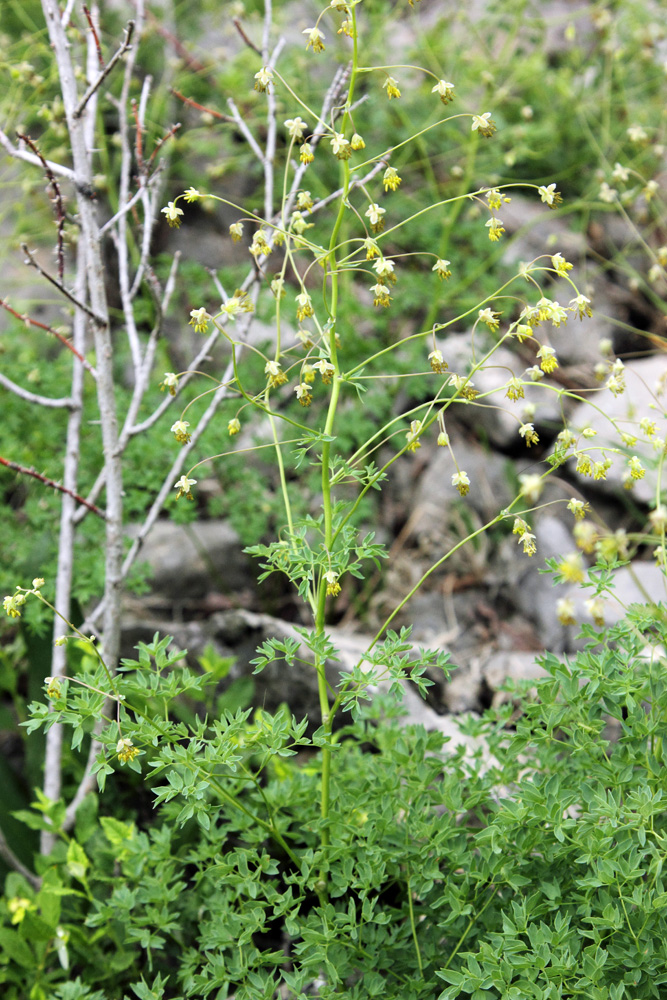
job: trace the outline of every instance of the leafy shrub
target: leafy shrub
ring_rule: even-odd
[[[20,998],[26,977],[36,976],[33,997],[55,998],[59,956],[84,985],[74,998],[96,988],[109,1000],[151,982],[146,996],[272,998],[278,989],[305,998],[316,984],[320,996],[502,1000],[590,997],[660,998],[666,981],[667,895],[662,871],[667,819],[663,739],[667,692],[664,680],[667,608],[634,606],[620,623],[604,631],[585,627],[586,647],[568,662],[548,653],[541,660],[545,675],[528,689],[513,688],[505,706],[459,724],[467,739],[453,747],[438,733],[401,725],[389,703],[355,703],[352,717],[329,741],[335,773],[329,815],[319,813],[325,736],[281,711],[275,716],[240,711],[187,725],[166,721],[171,698],[202,685],[167,649],[167,640],[140,646],[138,661],[127,661],[112,686],[99,664],[53,692],[54,714],[35,703],[29,728],[62,719],[82,734],[99,712],[105,694],[120,700],[121,729],[137,753],[126,762],[142,774],[155,800],[156,816],[146,829],[111,816],[96,817],[95,795],[80,806],[74,836],[61,833],[36,891],[16,874],[8,876],[3,931],[5,996]],[[100,772],[116,782],[111,761],[125,752],[114,721],[100,736],[105,749]],[[39,800],[23,820],[32,826],[60,824],[65,808]],[[355,691],[349,676],[339,690]]]

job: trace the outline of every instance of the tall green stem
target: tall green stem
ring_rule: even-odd
[[[331,441],[340,391],[340,372],[337,354],[336,327],[339,287],[338,264],[336,253],[338,239],[344,216],[350,185],[350,172],[348,160],[341,163],[342,173],[342,189],[337,216],[331,235],[325,268],[331,277],[329,345],[330,359],[335,368],[324,433],[326,439],[322,445],[321,466],[321,480],[323,500],[324,528],[324,544],[326,551],[330,553],[334,538],[331,487]],[[321,817],[324,823],[321,838],[322,847],[326,848],[330,841],[329,831],[326,825],[329,813],[330,796],[331,756],[330,742],[334,713],[330,711],[324,659],[317,654],[315,665],[317,676],[321,717],[327,740],[322,752],[321,801]],[[341,133],[345,132],[349,119],[349,109],[352,102],[358,65],[358,48],[355,6],[350,9],[353,25],[353,59],[345,111],[341,126]],[[316,634],[320,635],[324,632],[327,582],[321,573],[318,584],[315,625]]]

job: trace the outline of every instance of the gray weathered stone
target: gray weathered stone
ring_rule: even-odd
[[[139,560],[147,562],[151,568],[153,589],[160,594],[178,600],[200,597],[212,590],[228,594],[256,584],[256,572],[251,560],[243,554],[240,539],[228,522],[223,520],[202,520],[182,526],[169,521],[158,521],[150,531],[139,553]]]

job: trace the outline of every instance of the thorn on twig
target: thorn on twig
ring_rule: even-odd
[[[56,254],[59,280],[62,282],[64,278],[64,236],[65,214],[62,197],[59,185],[52,170],[35,143],[30,137],[17,131],[17,137],[28,145],[31,150],[39,159],[49,183],[52,193],[52,201],[56,209],[57,237]]]

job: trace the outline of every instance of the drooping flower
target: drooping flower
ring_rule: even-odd
[[[570,598],[562,598],[557,601],[556,607],[558,619],[562,625],[569,626],[577,624],[574,600]]]
[[[177,442],[183,444],[188,443],[191,439],[191,435],[187,429],[190,425],[188,421],[178,420],[171,426],[171,431],[175,436]]]
[[[17,590],[14,594],[4,597],[3,602],[3,608],[9,617],[17,618],[21,617],[20,607],[26,603],[26,595]]]
[[[480,115],[473,115],[472,118],[471,131],[479,131],[479,133],[485,137],[491,137],[496,130],[497,126],[491,117],[491,112],[486,112]]]
[[[558,274],[565,277],[569,271],[573,269],[573,265],[566,260],[559,252],[551,257],[551,261],[552,265]]]
[[[387,93],[389,99],[400,98],[401,94],[397,81],[392,76],[387,76],[383,86]]]
[[[597,597],[586,600],[584,603],[586,610],[594,622],[597,627],[601,628],[605,626],[604,609],[604,602],[600,597]]]
[[[556,370],[559,366],[555,351],[553,348],[547,345],[543,345],[537,352],[537,357],[540,358],[540,367],[547,375]]]
[[[498,218],[493,216],[484,224],[489,230],[489,240],[493,242],[499,241],[505,230],[502,221]]]
[[[437,93],[439,96],[442,103],[446,105],[454,100],[454,84],[443,79],[440,79],[432,89],[431,93]]]
[[[325,49],[324,40],[325,37],[323,32],[317,27],[313,27],[309,29],[304,29],[302,33],[308,36],[308,39],[306,47],[307,49],[311,47],[315,53],[319,53]]]
[[[177,500],[184,496],[189,500],[194,499],[191,490],[192,485],[196,484],[197,480],[190,478],[186,475],[182,475],[179,480],[175,483],[174,488],[178,490],[177,496]]]
[[[264,370],[267,377],[268,385],[271,387],[279,387],[287,382],[287,376],[281,367],[281,363],[276,360],[271,360],[266,363]]]
[[[381,282],[378,282],[371,287],[374,297],[373,302],[374,306],[381,306],[387,308],[390,304],[391,300],[389,287]]]
[[[194,309],[190,311],[190,318],[189,325],[193,326],[196,332],[203,333],[207,331],[211,316],[203,306],[198,309]]]
[[[334,132],[330,140],[330,142],[334,154],[338,159],[345,160],[350,158],[352,152],[350,142],[345,137],[343,133]]]
[[[410,430],[406,433],[407,447],[407,451],[414,452],[421,447],[421,442],[419,439],[422,429],[422,422],[419,420],[413,420],[410,424]]]
[[[180,217],[184,215],[183,209],[176,205],[174,201],[170,201],[167,205],[160,210],[165,216],[169,226],[173,228],[178,228],[180,225]]]
[[[332,363],[325,359],[321,359],[314,363],[312,367],[320,372],[321,377],[324,384],[330,384],[335,371],[335,367]]]
[[[285,120],[284,123],[290,137],[296,140],[301,140],[304,136],[304,132],[308,124],[299,116],[295,117],[297,118]]]
[[[312,401],[312,394],[310,386],[306,383],[301,383],[295,387],[294,391],[300,404],[305,407],[309,406]]]
[[[486,324],[491,331],[497,331],[499,327],[499,323],[500,313],[495,312],[488,307],[478,310],[478,320]]]
[[[437,273],[440,280],[446,280],[451,276],[450,261],[442,258],[437,258],[435,264],[432,268],[432,271]]]
[[[395,191],[400,186],[402,179],[398,174],[396,168],[390,166],[385,171],[383,177],[383,184],[385,191]]]
[[[371,225],[372,231],[376,233],[381,232],[384,227],[384,220],[383,218],[386,213],[385,209],[375,203],[371,203],[364,214],[369,220]]]
[[[539,437],[534,427],[533,423],[527,422],[520,425],[519,429],[519,433],[524,439],[528,447],[539,442]]]
[[[166,388],[171,396],[175,396],[178,387],[179,377],[174,373],[166,371],[163,382],[159,384],[160,391],[164,391]]]
[[[562,196],[556,189],[556,184],[554,183],[547,186],[538,186],[538,192],[543,203],[547,204],[550,209],[555,209],[558,204],[562,203]]]
[[[118,758],[122,764],[131,762],[139,755],[140,751],[134,745],[131,739],[127,738],[123,738],[118,741],[116,747],[116,753]]]
[[[300,323],[305,318],[314,315],[314,311],[311,296],[305,291],[296,295],[297,311],[297,319]]]
[[[522,380],[514,376],[508,380],[507,384],[506,397],[513,401],[516,401],[521,398],[525,398],[525,392]]]
[[[452,485],[456,487],[457,490],[462,497],[468,495],[470,484],[470,479],[465,471],[459,471],[452,475]]]
[[[376,260],[374,261],[373,268],[377,274],[384,282],[392,284],[396,282],[396,275],[394,274],[395,266],[393,260],[381,256]]]
[[[270,67],[264,66],[254,75],[255,82],[254,89],[261,93],[266,91],[268,86],[273,80],[273,72]]]
[[[578,583],[583,582],[584,578],[584,563],[582,557],[578,552],[567,554],[557,565],[557,569],[565,582]]]
[[[545,482],[543,477],[536,473],[524,473],[519,476],[520,488],[520,495],[526,498],[532,504],[537,503],[544,489]]]
[[[567,508],[574,516],[575,520],[580,520],[584,518],[588,510],[590,510],[590,505],[586,502],[573,497],[567,504]]]
[[[448,368],[448,363],[444,360],[442,352],[438,349],[436,349],[429,353],[428,358],[432,371],[438,374],[443,374]]]
[[[592,316],[592,311],[590,299],[583,294],[579,294],[569,302],[570,311],[577,312],[579,318],[582,319],[584,315]]]

